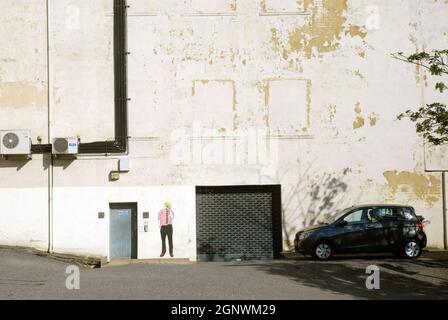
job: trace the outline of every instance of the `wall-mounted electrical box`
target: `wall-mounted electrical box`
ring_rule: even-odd
[[[120,178],[120,173],[116,171],[113,171],[109,173],[109,181],[118,181]]]
[[[118,166],[119,172],[129,172],[130,170],[130,159],[128,158],[121,158],[120,160],[119,158]]]
[[[144,224],[144,232],[148,232],[149,228],[149,224],[148,221],[145,221]]]

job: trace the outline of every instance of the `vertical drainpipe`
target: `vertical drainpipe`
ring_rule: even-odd
[[[426,142],[424,137],[423,140],[423,154],[424,172],[441,172],[442,176],[442,191],[441,189],[442,195],[442,211],[443,231],[442,229],[443,236],[443,240],[444,250],[448,250],[447,219],[447,201],[446,196],[447,198],[446,187],[446,170],[428,170],[426,162]],[[422,98],[421,104],[422,106],[426,105],[425,100],[425,88],[424,81],[421,81],[421,100]],[[421,39],[423,39],[422,32],[423,29],[422,24],[421,14],[419,14],[420,27]],[[419,73],[420,79],[423,79],[424,73],[423,67],[421,68]],[[419,12],[421,7],[421,0],[419,0],[418,4]],[[425,48],[423,45],[422,49],[424,50]]]
[[[447,212],[446,193],[446,173],[444,170],[442,173],[442,198],[443,204],[442,202],[443,210],[443,233],[444,249],[447,250],[448,248],[447,229]]]
[[[443,231],[443,237],[444,249],[446,250],[448,249],[447,228],[447,204],[446,195],[447,197],[446,188],[446,178],[445,171],[441,170],[428,170],[426,163],[426,143],[423,137],[423,154],[424,172],[441,172],[442,176],[442,214],[443,228],[442,233]],[[424,106],[425,104],[425,88],[424,83],[425,82],[421,81],[421,97],[422,101],[421,105]],[[423,67],[421,68],[419,73],[420,79],[423,79],[424,73]],[[421,13],[419,16],[420,26],[420,30],[422,34],[422,26]],[[421,0],[418,3],[419,13],[421,6]],[[421,34],[421,40],[423,37]],[[424,46],[421,48],[424,50]]]
[[[51,144],[51,87],[50,83],[51,77],[51,60],[50,37],[50,0],[46,0],[46,16],[47,50],[47,102],[48,106],[47,113],[47,128],[48,144]],[[48,156],[48,220],[48,252],[51,253],[53,252],[53,158],[51,152]],[[44,153],[43,157],[47,156]]]

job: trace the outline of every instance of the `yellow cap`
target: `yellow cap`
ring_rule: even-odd
[[[168,201],[164,203],[164,206],[169,207],[171,206],[171,202],[168,202]]]

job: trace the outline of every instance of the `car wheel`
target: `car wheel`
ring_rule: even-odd
[[[333,247],[330,243],[326,242],[318,242],[314,248],[313,256],[317,259],[320,260],[329,260],[332,256],[334,252]]]
[[[417,258],[421,255],[422,251],[421,247],[418,241],[414,240],[409,240],[405,242],[405,243],[402,250],[402,256],[409,259],[413,259]]]

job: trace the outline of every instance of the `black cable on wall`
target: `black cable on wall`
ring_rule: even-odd
[[[127,49],[127,0],[114,0],[114,79],[114,94],[115,100],[114,117],[115,137],[113,141],[104,141],[85,143],[80,143],[78,151],[79,154],[109,154],[126,153],[128,149],[128,102],[127,77],[127,56],[129,53]],[[37,154],[52,153],[52,144],[33,144],[31,148],[33,154]]]

